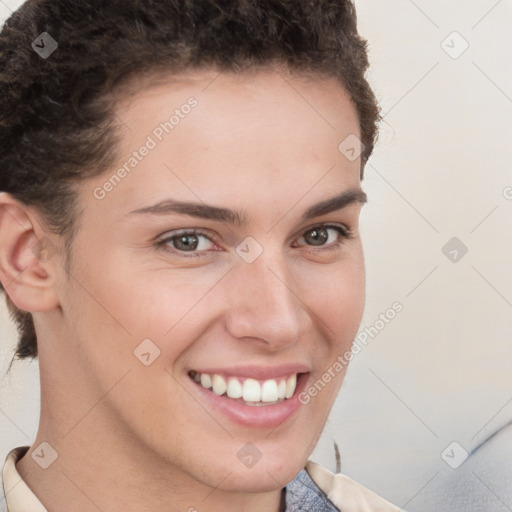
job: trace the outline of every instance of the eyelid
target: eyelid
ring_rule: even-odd
[[[295,238],[302,235],[307,232],[316,228],[341,228],[347,235],[352,233],[350,228],[347,224],[340,222],[334,222],[324,221],[322,222],[316,222],[302,228],[295,236]]]
[[[167,241],[180,235],[185,235],[189,234],[198,235],[202,235],[211,240],[216,242],[218,238],[216,234],[205,229],[199,228],[184,228],[180,229],[171,230],[166,232],[155,240],[155,244],[156,243]]]

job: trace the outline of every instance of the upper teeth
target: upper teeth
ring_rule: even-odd
[[[274,402],[281,399],[290,398],[294,393],[296,386],[297,374],[292,374],[291,376],[261,381],[251,378],[245,378],[231,376],[226,379],[224,376],[217,374],[212,375],[204,373],[192,372],[193,379],[207,389],[211,388],[214,393],[218,395],[222,395],[226,393],[228,397],[236,399],[241,398],[247,402]]]

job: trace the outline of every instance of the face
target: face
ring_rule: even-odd
[[[123,121],[120,160],[111,172],[79,184],[79,202],[83,216],[74,243],[70,279],[63,272],[57,286],[62,314],[54,328],[62,342],[52,361],[73,383],[67,416],[71,425],[88,411],[75,398],[77,390],[92,403],[102,397],[101,406],[82,420],[81,429],[89,423],[102,424],[97,435],[115,444],[113,451],[129,447],[132,453],[173,468],[181,477],[212,486],[235,491],[273,490],[295,478],[314,448],[343,379],[344,369],[332,370],[333,363],[350,348],[361,320],[364,298],[364,265],[358,223],[361,207],[360,160],[347,159],[338,147],[348,136],[360,136],[356,112],[343,88],[333,79],[287,77],[272,71],[241,75],[198,72],[180,80],[172,79],[142,90],[118,106],[115,114]],[[330,367],[331,377],[307,403],[298,396],[320,380]],[[43,368],[42,379],[50,378]]]

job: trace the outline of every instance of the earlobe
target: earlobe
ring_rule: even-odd
[[[15,199],[5,192],[0,192],[0,280],[7,294],[13,303],[21,310],[31,312],[46,311],[56,308],[59,304],[55,284],[55,269],[58,264],[57,248],[45,234],[32,209]]]

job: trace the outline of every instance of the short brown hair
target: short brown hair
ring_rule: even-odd
[[[76,206],[76,195],[72,185],[105,172],[116,160],[117,134],[111,94],[134,77],[144,75],[167,75],[191,69],[214,68],[220,71],[242,72],[275,63],[286,64],[292,71],[317,73],[339,79],[350,95],[357,110],[364,150],[361,156],[361,179],[367,159],[373,151],[380,116],[377,101],[365,77],[368,66],[367,43],[358,33],[355,8],[351,0],[28,0],[6,21],[0,33],[0,191],[6,191],[24,204],[34,206],[42,213],[52,231],[63,237],[68,256],[80,216]],[[15,355],[19,359],[37,356],[37,340],[31,313],[17,309],[6,294],[7,305],[20,333]],[[59,45],[48,58],[42,58],[31,45],[42,32],[48,33]]]

